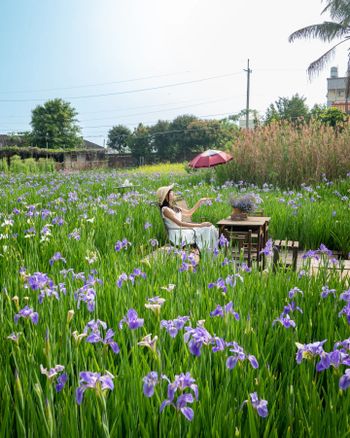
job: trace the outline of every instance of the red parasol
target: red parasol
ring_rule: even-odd
[[[224,164],[233,159],[233,157],[227,153],[222,151],[216,150],[208,150],[201,153],[194,158],[190,161],[189,166],[193,168],[203,168],[212,167],[220,164]]]

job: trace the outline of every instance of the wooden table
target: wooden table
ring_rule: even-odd
[[[247,231],[251,230],[252,234],[256,235],[258,240],[257,243],[257,254],[258,260],[260,260],[259,251],[264,248],[268,239],[268,226],[271,219],[270,217],[258,216],[249,216],[244,220],[233,220],[229,217],[225,219],[220,220],[217,224],[219,228],[219,233],[224,233],[224,229],[234,232]]]

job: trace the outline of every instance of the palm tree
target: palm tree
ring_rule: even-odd
[[[328,3],[321,13],[322,14],[328,12],[333,21],[326,21],[320,24],[316,24],[305,27],[294,32],[288,38],[289,42],[293,42],[295,40],[301,38],[318,38],[325,42],[330,42],[338,38],[342,39],[316,60],[311,63],[308,68],[308,73],[310,78],[317,74],[322,70],[333,55],[334,55],[336,47],[350,40],[350,0],[328,0]],[[350,92],[350,53],[348,56],[347,80],[346,93],[346,100],[348,99]]]

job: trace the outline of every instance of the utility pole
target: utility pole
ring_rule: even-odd
[[[247,72],[247,89],[246,108],[246,127],[248,130],[249,126],[249,106],[250,88],[250,75],[252,72],[252,71],[249,67],[249,58],[247,64],[247,69],[245,69],[243,70]]]

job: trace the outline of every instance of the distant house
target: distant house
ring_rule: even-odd
[[[0,147],[9,146],[22,146],[23,144],[23,137],[20,135],[16,135],[0,134]],[[105,148],[95,143],[85,139],[83,139],[83,144],[81,148],[79,149],[98,150],[105,150]]]
[[[88,140],[84,139],[83,138],[84,145],[86,149],[105,150],[105,148],[104,147],[97,144]]]
[[[338,67],[331,67],[330,74],[330,78],[327,78],[327,107],[335,107],[344,112],[350,114],[350,106],[349,102],[346,102],[346,77],[338,77]]]

